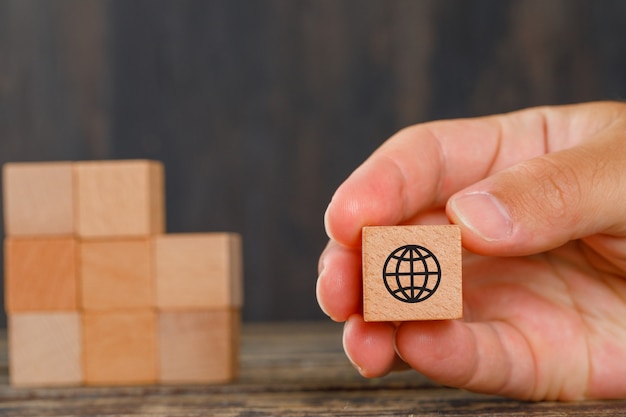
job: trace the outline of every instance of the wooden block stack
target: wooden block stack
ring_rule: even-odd
[[[236,376],[238,365],[238,340],[242,294],[241,237],[232,233],[164,234],[164,204],[163,167],[159,162],[136,160],[84,162],[12,163],[4,165],[3,180],[5,226],[5,300],[9,329],[10,380],[13,385],[78,385],[228,382]]]

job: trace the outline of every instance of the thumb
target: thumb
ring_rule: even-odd
[[[452,222],[461,226],[464,245],[468,249],[480,254],[507,256],[532,254],[555,248],[569,241],[599,233],[621,236],[626,235],[626,217],[623,212],[626,205],[626,148],[616,131],[572,148],[548,154],[520,163],[487,178],[452,196],[447,203],[446,211]]]

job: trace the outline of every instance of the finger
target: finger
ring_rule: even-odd
[[[461,226],[464,244],[467,248],[478,253],[493,255],[524,255],[556,248],[569,241],[599,233],[621,236],[626,235],[626,221],[623,214],[623,208],[626,201],[626,147],[623,143],[626,137],[624,125],[617,125],[599,133],[591,140],[569,149],[544,155],[518,164],[467,188],[450,199],[447,212],[452,221]]]
[[[328,206],[325,216],[326,233],[341,244],[356,247],[359,243],[362,226],[402,224],[422,211],[443,206],[451,195],[496,172],[528,159],[576,145],[595,134],[620,115],[620,105],[616,103],[594,103],[581,105],[535,108],[503,115],[472,119],[442,121],[418,125],[400,131],[386,142],[339,187]]]
[[[358,246],[362,227],[368,225],[388,225],[401,224],[423,211],[442,206],[451,194],[487,176],[490,172],[542,153],[544,149],[543,126],[543,117],[539,110],[519,112],[504,116],[436,122],[418,125],[400,131],[386,142],[339,187],[332,199],[325,214],[326,231],[330,237],[347,246]],[[520,142],[518,138],[530,138]],[[513,150],[512,142],[518,142]]]
[[[416,215],[421,211],[435,206],[448,175],[445,171],[444,153],[439,139],[445,131],[453,129],[454,125],[442,123],[415,126],[399,132],[384,144],[337,189],[325,213],[325,223],[327,234],[333,239],[344,245],[356,247],[360,244],[360,231],[364,225],[389,225],[398,224]],[[497,140],[495,130],[489,134],[480,135],[482,146],[495,151]],[[466,122],[476,126],[476,130],[489,130],[494,128],[483,122],[476,123]]]
[[[320,257],[319,266],[319,274],[316,287],[317,299],[321,309],[332,319],[339,322],[347,320],[349,316],[361,312],[362,288],[360,271],[361,259],[360,252],[342,247],[331,240]]]
[[[531,399],[533,394],[534,370],[532,355],[522,337],[511,328],[504,328],[505,324],[498,324],[499,330],[487,324],[479,323],[470,325],[455,321],[436,321],[404,323],[398,328],[396,335],[396,347],[400,355],[410,366],[437,382],[474,391],[511,396],[522,399]]]
[[[512,396],[524,399],[530,399],[534,378],[534,370],[531,353],[517,334],[505,330],[506,337],[502,338],[494,328],[484,323],[469,325],[455,321],[437,321],[404,323],[398,329],[396,335],[396,347],[401,357],[416,370],[442,384],[478,391]]]
[[[407,365],[403,363],[396,353],[394,347],[394,338],[395,328],[394,324],[381,322],[371,323],[364,322],[362,316],[354,314],[350,317],[344,326],[343,343],[344,349],[348,358],[361,375],[370,378],[383,376],[393,370],[406,369]]]

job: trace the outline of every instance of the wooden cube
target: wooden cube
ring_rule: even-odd
[[[86,310],[112,310],[134,308],[147,308],[154,307],[153,248],[151,239],[129,239],[122,240],[85,241],[79,242],[79,256],[81,285],[81,307]]]
[[[74,311],[78,310],[78,286],[76,244],[72,237],[66,238],[9,238],[5,240],[5,308],[9,312],[59,311],[57,310]]]
[[[80,320],[78,312],[56,312],[52,313],[22,313],[8,314],[8,332],[10,381],[12,385],[24,386],[76,385],[82,383]]]
[[[441,225],[437,226],[414,226],[368,227],[363,228],[363,311],[365,321],[400,321],[457,319],[462,317],[462,253],[459,227],[452,225]]]
[[[159,361],[160,379],[161,383],[214,383],[231,381],[236,377],[238,368],[238,346],[240,323],[240,315],[238,310],[226,309],[221,310],[191,311],[163,311],[158,313],[158,324],[160,355]]]
[[[161,309],[228,308],[242,306],[242,260],[240,235],[230,233],[204,233],[202,234],[169,234],[155,237],[156,287],[157,306]]]
[[[75,164],[77,203],[77,232],[81,238],[124,237],[139,237],[164,232],[164,174],[162,164],[154,161],[132,160],[130,161],[106,161],[82,162]]]
[[[58,235],[69,236],[74,233],[74,192],[72,164],[68,162],[43,162],[39,163],[8,163],[3,166],[4,218],[6,236],[43,236]]]
[[[83,363],[85,383],[91,385],[115,385],[155,383],[158,377],[157,366],[157,350],[156,315],[153,310],[133,310],[121,311],[113,312],[84,312],[82,317],[83,343]]]

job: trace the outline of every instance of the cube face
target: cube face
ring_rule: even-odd
[[[72,235],[75,229],[74,194],[72,163],[68,162],[51,162],[47,163],[8,163],[3,166],[3,184],[5,229],[8,236],[18,237],[59,235],[66,236]]]
[[[65,313],[23,313],[9,314],[9,355],[10,377],[11,384],[18,386],[75,385],[82,383],[81,344],[81,333],[80,318],[77,312]]]
[[[153,259],[152,245],[150,239],[128,239],[130,240],[85,241],[79,242],[79,255],[81,282],[81,305],[84,310],[91,310],[108,311],[120,309],[139,308],[149,308],[154,306]]]
[[[240,315],[238,310],[228,309],[204,311],[176,311],[158,312],[158,326],[160,355],[159,359],[160,381],[164,383],[214,383],[231,381],[236,377],[238,366],[238,337],[240,321]]]
[[[75,240],[71,238],[17,239],[10,238],[5,240],[5,268],[6,308],[7,312],[62,311],[75,311],[78,307],[77,251]]]
[[[160,309],[221,308],[240,307],[242,303],[242,271],[241,240],[239,235],[231,233],[207,233],[205,234],[163,235],[155,238],[156,286],[157,305]]]
[[[154,161],[100,161],[98,162],[81,162],[75,164],[77,203],[77,232],[81,238],[125,237],[139,237],[164,232],[164,194],[163,165]]]
[[[103,313],[97,312],[84,312],[82,317],[83,347],[83,362],[85,383],[93,385],[104,384],[115,385],[153,383],[157,382],[157,354],[156,313],[151,310],[131,310]]]
[[[456,319],[462,317],[462,274],[460,231],[459,226],[447,225],[438,226],[413,226],[369,227],[363,228],[363,308],[365,321],[399,321]]]

